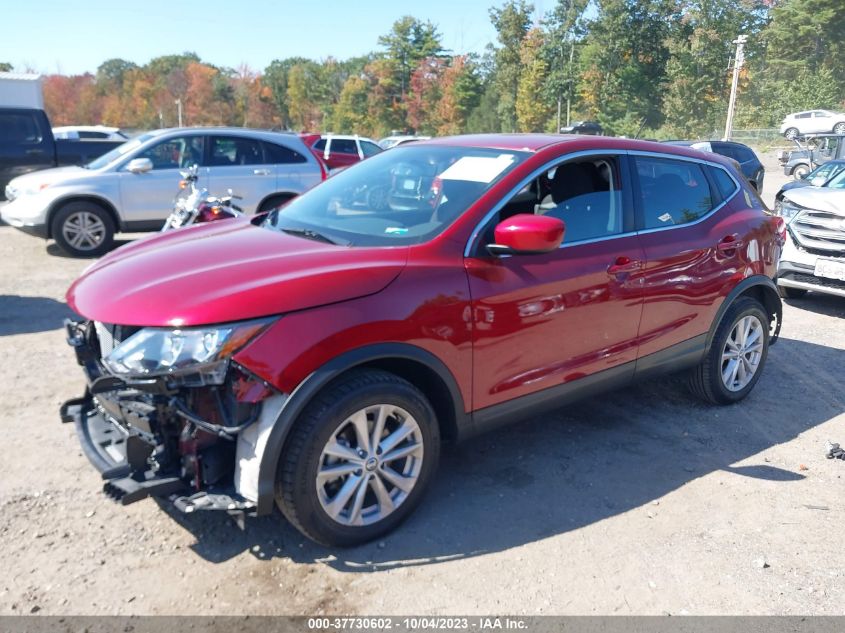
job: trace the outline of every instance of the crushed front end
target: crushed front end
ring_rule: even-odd
[[[92,321],[65,321],[67,338],[88,381],[84,395],[61,405],[61,422],[74,422],[84,453],[104,477],[104,492],[124,506],[150,496],[169,498],[180,511],[222,510],[241,517],[255,508],[257,497],[257,473],[264,441],[286,397],[243,366],[231,360],[232,354],[258,335],[273,321],[267,319],[201,328],[147,328],[106,324]]]

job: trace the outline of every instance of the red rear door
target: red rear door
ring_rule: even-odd
[[[719,169],[723,178],[728,173],[722,168],[691,160],[637,154],[633,158],[640,241],[645,251],[644,290],[645,299],[640,334],[640,356],[651,354],[708,332],[719,305],[730,290],[754,268],[746,256],[755,250],[747,238],[749,215],[722,203],[723,197],[714,180],[709,179],[706,170]],[[733,181],[733,191],[740,187]],[[748,210],[756,217],[760,212]]]

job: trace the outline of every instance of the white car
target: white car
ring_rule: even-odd
[[[786,191],[777,211],[787,223],[787,238],[779,261],[777,283],[783,297],[801,298],[808,290],[845,297],[845,170],[835,176],[823,187],[801,187]]]
[[[113,141],[130,140],[128,136],[118,128],[98,125],[99,126],[62,126],[52,128],[54,138],[71,140],[86,139],[111,140]]]
[[[197,186],[208,189],[211,195],[222,196],[230,189],[243,198],[238,203],[248,215],[272,209],[322,181],[326,176],[325,169],[296,135],[239,128],[177,128],[150,132],[130,140],[83,167],[64,167],[33,172],[13,179],[4,192],[9,203],[0,209],[1,220],[21,230],[41,237],[54,239],[60,248],[75,256],[98,256],[109,250],[116,232],[159,230],[171,211],[181,177],[180,171],[195,164],[200,166]]]
[[[400,135],[396,135],[383,138],[377,142],[379,146],[386,150],[402,144],[410,142],[430,139],[430,136]]]
[[[790,140],[807,134],[822,133],[831,133],[845,135],[845,114],[824,110],[813,110],[789,114],[785,117],[780,127],[780,133]]]

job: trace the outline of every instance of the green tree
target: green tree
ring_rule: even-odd
[[[500,123],[500,131],[514,132],[517,126],[516,113],[516,101],[521,67],[520,48],[531,24],[532,5],[522,0],[509,0],[500,8],[490,8],[490,15],[500,45],[495,51],[495,85],[499,92],[499,96],[497,109]]]
[[[13,70],[13,65],[10,63],[4,62],[0,62],[0,72],[12,72]]]
[[[310,62],[306,58],[298,57],[292,57],[281,60],[273,60],[264,71],[263,79],[265,83],[270,89],[272,93],[272,98],[279,113],[282,128],[286,129],[291,127],[291,123],[288,105],[288,82],[290,69],[297,64],[302,64]]]
[[[368,95],[370,86],[366,79],[360,76],[350,76],[346,81],[342,89],[332,117],[332,129],[339,133],[348,133],[371,134],[373,127],[368,115]]]
[[[424,59],[437,56],[443,53],[441,36],[436,27],[429,21],[423,22],[411,16],[405,16],[394,22],[390,32],[378,38],[378,44],[385,48],[385,57],[391,65],[399,86],[401,99],[404,100],[406,92],[410,85],[410,75]]]
[[[545,44],[545,40],[542,30],[538,28],[533,28],[526,35],[522,42],[520,49],[520,58],[521,66],[515,105],[518,129],[522,132],[538,132],[543,130],[550,115],[550,110],[544,98],[543,92],[547,81],[548,67],[546,61],[541,53]]]
[[[670,26],[677,18],[676,4],[671,0],[596,0],[596,16],[587,22],[588,31],[581,57],[582,70],[579,91],[583,109],[588,116],[597,118],[610,133],[635,136],[645,124],[655,127],[662,122],[662,98],[667,60],[669,56],[666,42],[670,35]]]
[[[745,80],[760,51],[760,32],[766,23],[767,9],[762,0],[684,0],[679,6],[680,14],[667,45],[670,57],[667,63],[664,109],[667,130],[671,135],[688,137],[708,134],[724,125],[729,94],[732,61],[734,53],[733,39],[741,33],[750,37],[746,49]],[[742,88],[747,88],[747,80],[743,82]]]
[[[558,115],[555,128],[559,129],[561,125],[561,111],[565,100],[570,107],[575,95],[575,88],[579,74],[578,58],[576,56],[578,42],[585,35],[585,12],[589,0],[558,0],[554,8],[544,19],[544,25],[547,31],[542,53],[547,63],[549,70],[545,86],[546,97],[557,105]]]

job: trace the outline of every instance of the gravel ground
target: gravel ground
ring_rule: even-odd
[[[446,450],[440,473],[423,506],[403,527],[383,541],[351,550],[329,550],[307,542],[278,516],[249,520],[243,533],[225,516],[177,516],[150,500],[121,508],[100,495],[100,478],[81,453],[72,428],[58,424],[58,405],[81,392],[81,377],[59,327],[68,312],[63,293],[88,262],[62,257],[55,247],[6,227],[0,227],[0,257],[4,263],[0,290],[0,380],[4,384],[2,430],[6,449],[0,464],[0,614],[489,614],[841,614],[845,598],[844,461],[824,459],[824,441],[845,441],[845,393],[842,388],[845,300],[817,295],[786,304],[781,342],[772,348],[764,376],[745,402],[726,408],[707,408],[690,397],[678,378],[663,378],[577,405]],[[768,156],[767,204],[783,179]]]

